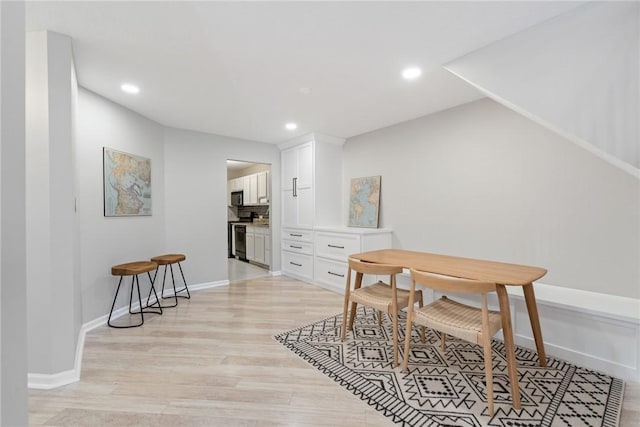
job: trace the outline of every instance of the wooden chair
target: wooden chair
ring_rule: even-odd
[[[408,306],[409,302],[409,290],[397,289],[396,284],[396,274],[402,273],[403,268],[399,266],[363,262],[349,257],[349,266],[347,275],[343,311],[343,320],[341,332],[341,340],[345,339],[347,323],[347,310],[350,301],[351,303],[349,322],[349,328],[352,332],[358,303],[378,310],[378,325],[382,325],[382,311],[389,313],[392,317],[393,327],[394,367],[399,365],[398,358],[398,311]],[[362,288],[363,274],[378,275],[389,275],[389,284],[380,281]],[[420,308],[423,304],[422,292],[419,290],[415,292]],[[354,287],[351,291],[351,271],[357,272]],[[421,335],[424,342],[424,329],[421,329]]]
[[[412,305],[416,283],[438,291],[471,294],[480,294],[482,299],[482,308],[476,308],[454,301],[444,296],[430,304],[417,310],[409,310],[406,327],[404,357],[402,371],[406,373],[408,362],[411,337],[410,333],[412,324],[425,326],[441,332],[441,347],[445,352],[445,338],[448,334],[472,343],[482,345],[484,350],[484,358],[486,381],[486,389],[489,413],[492,417],[494,413],[493,394],[492,351],[491,342],[492,338],[502,327],[501,316],[499,312],[489,311],[487,304],[487,293],[496,291],[496,283],[464,279],[424,272],[411,269],[412,283],[410,292],[409,305]]]

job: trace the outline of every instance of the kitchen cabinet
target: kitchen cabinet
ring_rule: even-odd
[[[319,285],[338,292],[344,292],[346,281],[346,275],[348,271],[348,256],[356,253],[392,247],[392,231],[388,229],[363,229],[339,227],[316,227],[314,231],[314,282]]]
[[[246,235],[246,251],[248,260],[260,263],[266,265],[270,265],[270,238],[268,239],[270,232],[269,227],[263,226],[252,226],[248,225]],[[269,243],[269,249],[267,250],[267,243]],[[269,255],[267,258],[267,253],[269,251]]]
[[[262,264],[266,264],[265,261],[265,236],[256,232],[254,240],[254,261],[258,262]]]
[[[231,206],[230,194],[234,191],[243,191],[243,204],[248,206],[255,205],[269,205],[269,171],[265,171],[255,174],[248,175],[234,179],[228,180],[228,205]]]
[[[265,171],[257,174],[257,204],[269,204],[269,172]]]
[[[255,232],[250,229],[254,228],[247,226],[247,231],[245,236],[246,252],[246,258],[250,261],[255,260]]]
[[[268,232],[265,236],[265,260],[264,264],[269,266],[272,264],[271,257],[271,240],[270,235]]]
[[[243,192],[244,202],[243,200],[244,205],[257,205],[257,176],[254,174],[243,177]]]

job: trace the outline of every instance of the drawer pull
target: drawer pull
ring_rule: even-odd
[[[295,263],[290,261],[289,263],[292,265],[299,267],[302,267],[302,264]]]
[[[290,233],[290,236],[293,237],[302,237],[302,234],[296,234]]]
[[[290,245],[290,248],[298,249],[302,249],[302,246],[300,246]]]
[[[340,246],[328,244],[328,247],[332,248],[343,249],[344,249],[344,246]]]
[[[343,278],[346,276],[344,274],[340,274],[329,271],[326,273]]]

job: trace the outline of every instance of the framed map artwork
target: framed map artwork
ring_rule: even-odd
[[[104,216],[108,217],[117,216],[148,216],[152,214],[151,181],[151,160],[146,158],[103,147],[104,198]]]
[[[351,180],[349,207],[349,226],[354,227],[359,227],[378,228],[380,198],[381,176],[370,176],[372,177],[355,178]]]

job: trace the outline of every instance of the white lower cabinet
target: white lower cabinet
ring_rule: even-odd
[[[282,228],[282,269],[284,274],[306,281],[313,281],[313,233],[312,229]]]
[[[283,271],[287,274],[305,281],[313,281],[313,256],[308,255],[283,251]]]
[[[336,289],[345,289],[346,277],[348,269],[347,263],[339,261],[317,257],[315,259],[315,281],[322,284],[329,286]]]
[[[344,292],[348,267],[348,255],[379,249],[392,248],[392,231],[388,229],[368,229],[344,228],[316,227],[314,238],[314,282],[319,285],[338,292]]]
[[[366,229],[339,227],[294,228],[284,227],[282,231],[282,273],[340,293],[344,292],[348,267],[348,255],[379,249],[392,248],[392,231],[388,229]]]
[[[266,245],[268,240],[270,244],[269,234],[269,228],[265,226],[246,226],[246,256],[248,260],[260,263],[266,265],[270,265],[270,245]]]

